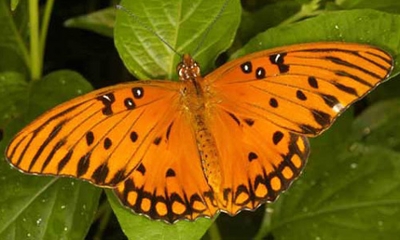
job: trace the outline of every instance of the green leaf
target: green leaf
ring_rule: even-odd
[[[25,14],[26,10],[27,3],[20,4],[16,12],[12,13],[10,9],[8,0],[0,0],[0,68],[0,72],[7,71],[14,71],[26,74],[29,65],[29,55],[25,45],[27,31],[27,15]]]
[[[400,99],[398,98],[396,99],[382,101],[374,105],[367,109],[354,121],[353,128],[355,136],[364,144],[378,145],[382,147],[386,147],[394,150],[400,153],[400,131],[392,131],[395,129],[400,129],[400,123],[399,119],[400,113]]]
[[[89,30],[108,37],[113,37],[114,26],[115,20],[115,13],[116,9],[112,7],[104,9],[89,14],[72,18],[66,21],[64,24],[67,27],[77,28]]]
[[[394,13],[400,13],[400,2],[396,0],[381,0],[377,1],[365,0],[336,0],[336,4],[345,9],[360,9],[364,8],[373,9],[389,12]]]
[[[398,223],[398,214],[400,210],[400,187],[399,183],[400,177],[400,154],[387,148],[376,146],[365,146],[360,144],[357,148],[347,152],[339,151],[332,157],[324,154],[319,156],[313,155],[309,161],[321,161],[330,162],[322,169],[318,169],[321,173],[319,178],[309,178],[306,171],[299,184],[299,191],[303,189],[301,198],[293,199],[292,194],[285,195],[285,200],[278,202],[273,211],[272,222],[270,230],[277,239],[289,239],[294,236],[299,239],[396,239],[400,230]],[[352,145],[342,146],[348,148]]]
[[[272,215],[269,222],[258,237],[273,234],[276,239],[291,239],[294,235],[298,239],[394,239],[399,235],[400,227],[398,223],[398,214],[400,210],[400,155],[398,125],[396,121],[391,120],[400,118],[400,99],[374,105],[356,119],[353,126],[349,124],[351,117],[348,113],[340,119],[330,130],[320,137],[311,141],[312,151],[308,164],[302,177],[294,183],[292,188],[277,201],[268,212]],[[367,136],[365,129],[369,129]]]
[[[243,11],[242,19],[238,33],[238,37],[242,43],[245,43],[257,34],[268,29],[277,25],[282,22],[290,16],[293,15],[300,10],[301,7],[302,6],[295,1],[289,0],[285,0],[283,1],[279,1],[268,4],[263,7],[255,12],[251,12]]]
[[[85,182],[64,178],[30,176],[21,173],[9,166],[2,155],[0,161],[0,193],[0,239],[83,239],[87,232],[92,222],[94,214],[97,208],[98,201],[101,190]],[[49,107],[90,90],[91,86],[77,73],[70,71],[58,71],[44,77],[41,81],[34,82],[27,84],[22,74],[13,73],[0,73],[0,89],[4,89],[5,94],[0,94],[0,101],[6,105],[0,109],[0,124],[4,137],[0,143],[0,151],[4,153],[6,147],[12,136],[28,122]]]
[[[115,43],[118,51],[124,63],[131,73],[141,79],[149,79],[160,78],[177,79],[176,67],[181,58],[157,37],[156,33],[180,54],[191,53],[202,67],[203,73],[210,71],[217,56],[229,47],[233,40],[240,19],[241,9],[238,1],[230,1],[221,15],[212,27],[203,44],[201,41],[209,27],[214,21],[226,0],[202,0],[186,1],[182,0],[165,2],[142,0],[138,1],[122,1],[121,5],[133,13],[133,17],[123,11],[118,11],[115,29]],[[195,51],[198,46],[200,51]]]
[[[200,239],[211,225],[214,221],[204,218],[198,219],[194,222],[182,221],[172,224],[168,224],[164,222],[151,220],[144,216],[135,215],[133,212],[122,206],[118,199],[111,190],[106,191],[106,192],[112,208],[117,217],[123,231],[129,239],[196,239]]]
[[[244,47],[233,56],[234,57],[256,51],[263,50],[275,47],[308,42],[333,41],[363,43],[375,45],[387,50],[391,52],[397,61],[398,59],[398,53],[400,49],[399,45],[400,39],[400,32],[398,27],[400,24],[400,18],[398,15],[390,14],[372,10],[349,10],[345,11],[338,11],[325,13],[313,18],[308,19],[291,25],[272,28],[258,35],[254,38]]]

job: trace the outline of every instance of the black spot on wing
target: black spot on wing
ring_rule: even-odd
[[[271,98],[269,102],[269,105],[274,108],[277,108],[278,106],[278,102],[275,98]]]
[[[142,163],[140,163],[138,167],[135,169],[142,174],[144,176],[146,172],[146,169]]]
[[[320,95],[322,96],[325,103],[326,104],[330,107],[332,108],[339,103],[339,101],[335,96],[331,95]]]
[[[77,177],[79,177],[85,174],[87,171],[90,165],[90,162],[91,152],[88,152],[88,153],[81,157],[78,163],[77,170]]]
[[[157,137],[153,140],[153,144],[158,145],[159,145],[162,139],[162,137]]]
[[[235,121],[237,125],[240,125],[240,121],[233,113],[227,112],[230,117]]]
[[[175,177],[176,175],[175,171],[173,169],[169,168],[166,173],[166,177]]]
[[[246,124],[251,127],[252,125],[253,127],[254,121],[255,120],[248,118],[244,118],[246,119],[243,119]]]
[[[318,87],[318,82],[316,78],[312,76],[308,77],[308,82],[309,86],[311,86],[313,88],[318,89],[319,85]]]
[[[320,126],[324,128],[329,126],[331,122],[331,115],[327,114],[327,113],[317,110],[312,110],[312,113],[315,120]]]
[[[132,98],[127,98],[124,100],[124,104],[127,110],[131,110],[135,108],[136,107],[135,103]]]
[[[112,107],[112,105],[115,101],[115,95],[112,93],[107,93],[107,94],[97,97],[97,100],[101,101],[104,106],[102,110],[102,112],[103,114],[108,116],[113,114]]]
[[[296,97],[300,100],[304,101],[308,99],[307,98],[305,94],[300,90],[297,90],[296,95]]]
[[[258,158],[258,155],[256,153],[252,152],[251,151],[248,155],[248,161],[250,162]]]
[[[113,186],[119,183],[125,179],[126,178],[125,175],[125,171],[123,170],[119,170],[113,177],[110,181],[109,184]]]
[[[246,62],[240,65],[242,72],[248,74],[252,72],[252,64],[249,60],[248,62]]]
[[[169,140],[169,138],[172,126],[173,126],[174,122],[171,122],[167,129],[166,135],[166,139]]]
[[[132,88],[132,93],[135,99],[141,99],[144,95],[144,89],[141,87],[136,87]]]
[[[104,140],[103,146],[105,150],[108,150],[112,145],[112,143],[111,138],[110,140],[107,136]]]
[[[286,57],[287,53],[278,53],[280,54],[276,54],[270,55],[269,59],[272,64],[277,65],[280,72],[281,73],[287,73],[289,70],[289,65],[286,65],[284,62],[284,58]]]
[[[354,88],[343,85],[337,82],[333,85],[335,85],[335,87],[344,92],[355,96],[358,97],[359,97],[358,93],[357,92],[355,88],[354,90]]]
[[[281,131],[276,131],[275,133],[274,131],[273,137],[272,139],[274,144],[277,145],[282,139],[284,135]]]
[[[266,72],[264,68],[260,67],[256,69],[255,75],[256,79],[264,79],[266,76]]]
[[[107,178],[109,171],[109,169],[106,163],[104,163],[98,167],[93,173],[92,175],[92,179],[94,179],[95,183],[100,184],[104,183],[106,178]]]
[[[138,138],[138,136],[137,132],[133,131],[130,133],[130,138],[132,142],[136,142]]]
[[[88,131],[90,132],[87,132],[85,136],[87,145],[90,146],[94,141],[94,135],[92,131]]]
[[[300,124],[299,126],[302,131],[303,134],[307,134],[314,135],[320,132],[321,130],[319,127],[318,129],[314,127],[307,124]]]
[[[60,173],[71,158],[73,154],[73,150],[69,150],[67,153],[61,160],[58,164],[58,173]]]

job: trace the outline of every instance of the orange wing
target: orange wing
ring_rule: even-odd
[[[207,183],[201,168],[197,147],[190,123],[186,118],[179,99],[180,83],[169,81],[139,81],[98,90],[60,105],[44,114],[21,131],[12,141],[6,151],[6,155],[11,164],[24,173],[76,177],[104,187],[113,187],[121,202],[137,212],[145,214],[154,219],[162,219],[171,222],[181,218],[193,219],[201,215],[213,215],[218,210],[211,202],[214,196]]]
[[[341,113],[353,102],[360,99],[386,78],[391,71],[393,64],[391,56],[385,52],[372,46],[342,43],[316,43],[290,46],[254,53],[228,63],[206,77],[205,82],[214,103],[208,113],[208,123],[215,139],[221,162],[223,191],[217,197],[223,201],[222,209],[232,215],[243,209],[254,209],[265,201],[273,201],[299,174],[304,166],[309,153],[308,139],[302,135],[316,136],[329,127],[336,118]]]
[[[255,53],[228,63],[205,78],[208,83],[224,102],[230,102],[235,101],[235,109],[247,109],[250,118],[263,118],[289,131],[312,136],[320,134],[330,126],[338,115],[344,111],[349,105],[363,97],[380,83],[387,78],[393,68],[393,59],[389,54],[373,46],[347,43],[310,43],[283,47]]]

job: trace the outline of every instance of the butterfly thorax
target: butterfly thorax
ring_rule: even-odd
[[[185,91],[189,92],[194,91],[197,95],[201,96],[203,93],[202,87],[200,85],[201,74],[200,73],[200,67],[196,61],[188,54],[184,54],[182,58],[182,61],[178,64],[177,69],[178,74],[181,81],[185,83],[185,87],[186,87]]]
[[[182,61],[177,67],[179,78],[183,83],[181,92],[182,96],[182,101],[185,111],[189,117],[191,122],[194,122],[194,130],[196,137],[197,147],[200,155],[203,171],[208,183],[216,193],[220,191],[222,179],[221,169],[218,152],[216,146],[216,142],[207,123],[207,116],[210,116],[211,107],[207,100],[209,97],[209,93],[204,83],[200,73],[200,68],[190,55],[186,54],[182,57]]]

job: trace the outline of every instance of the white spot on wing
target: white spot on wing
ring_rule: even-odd
[[[111,100],[108,95],[103,95],[102,97],[108,101],[112,101]]]
[[[274,61],[277,62],[278,62],[281,57],[281,54],[277,54],[275,57]]]
[[[344,108],[344,106],[340,103],[336,103],[338,104],[334,105],[332,109],[334,109],[332,110],[338,113],[341,112]]]

